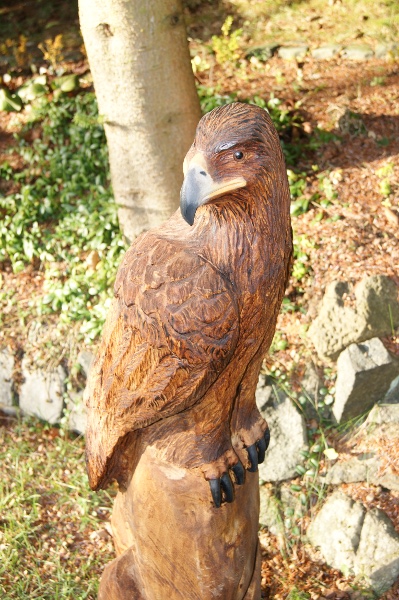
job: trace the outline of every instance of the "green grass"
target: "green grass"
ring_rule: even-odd
[[[30,420],[5,423],[0,420],[0,428],[2,476],[0,482],[0,589],[2,598],[13,599],[95,599],[97,592],[98,582],[103,566],[114,557],[111,540],[104,528],[104,520],[108,518],[111,505],[111,497],[107,492],[94,493],[89,490],[85,469],[83,440],[63,437],[63,431]]]
[[[307,593],[302,591],[300,591],[296,588],[294,588],[288,595],[286,599],[287,600],[308,600],[312,597]]]
[[[326,43],[360,43],[364,41],[396,41],[399,31],[399,2],[395,0],[384,0],[380,1],[366,0],[347,0],[343,2],[327,3],[323,0],[296,1],[284,0],[275,0],[271,2],[259,2],[255,0],[230,0],[238,18],[244,24],[243,29],[252,39],[254,43],[307,41],[314,45]]]

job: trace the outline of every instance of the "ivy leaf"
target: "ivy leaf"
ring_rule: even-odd
[[[18,95],[12,94],[6,89],[0,89],[0,111],[4,111],[9,112],[15,111],[17,112],[21,110],[22,106],[22,102]]]

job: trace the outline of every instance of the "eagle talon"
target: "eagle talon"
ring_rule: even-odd
[[[235,483],[238,485],[243,485],[245,481],[245,470],[240,460],[237,464],[232,467],[232,470],[234,474],[235,479]]]
[[[265,458],[265,454],[270,442],[270,431],[271,430],[267,429],[262,437],[256,442],[250,446],[246,448],[251,465],[247,470],[251,472],[255,472],[258,471],[258,465],[263,462]]]
[[[266,451],[268,447],[270,442],[270,430],[268,429],[267,428],[264,434],[264,439],[266,443],[266,447],[265,449]]]
[[[220,481],[221,487],[224,493],[224,500],[228,503],[229,503],[233,502],[234,498],[234,490],[232,482],[230,477],[228,473],[225,473],[221,476]]]
[[[251,465],[247,470],[250,472],[254,472],[258,471],[258,452],[257,448],[256,443],[255,443],[248,447],[247,448],[248,455]]]
[[[209,482],[210,487],[214,504],[216,508],[220,508],[222,499],[221,490],[221,482],[219,478],[217,479],[210,479]]]
[[[263,462],[265,458],[265,454],[267,446],[267,444],[265,439],[264,437],[257,441],[256,443],[258,454],[258,464],[262,463]]]

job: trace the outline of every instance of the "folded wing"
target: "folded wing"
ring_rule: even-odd
[[[115,285],[115,297],[106,322],[100,347],[89,377],[86,393],[88,409],[88,424],[86,440],[86,452],[90,484],[93,489],[104,487],[114,478],[120,480],[122,469],[118,462],[121,453],[117,450],[125,444],[129,433],[184,410],[199,401],[224,369],[233,353],[237,342],[239,325],[238,311],[230,284],[213,266],[183,245],[161,238],[150,232],[138,239],[126,254],[118,273]]]

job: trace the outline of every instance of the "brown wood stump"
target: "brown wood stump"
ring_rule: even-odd
[[[106,567],[101,581],[99,600],[211,600],[218,598],[225,600],[260,600],[260,561],[258,546],[259,488],[258,473],[247,473],[245,485],[237,486],[235,501],[229,504],[225,503],[219,508],[214,507],[207,483],[199,471],[182,468],[165,461],[154,447],[149,446],[143,454],[126,491],[117,494],[112,517],[112,527],[117,554],[117,558]]]

